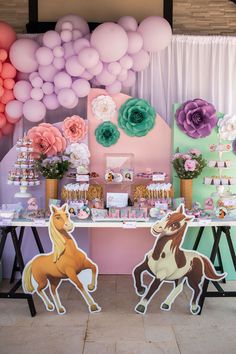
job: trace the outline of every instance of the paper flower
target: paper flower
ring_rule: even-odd
[[[236,155],[236,139],[235,139],[232,144],[233,153]]]
[[[75,143],[71,144],[67,147],[66,152],[69,156],[69,160],[72,168],[76,168],[79,166],[88,166],[90,162],[90,152],[87,145],[83,143]]]
[[[219,135],[222,140],[228,140],[232,141],[235,140],[236,136],[236,115],[230,115],[228,114],[218,121]]]
[[[63,123],[62,129],[65,137],[71,142],[76,142],[85,138],[87,131],[87,127],[84,119],[77,115],[73,115],[73,116],[66,118]]]
[[[111,96],[106,95],[101,95],[92,100],[92,111],[95,116],[98,120],[109,121],[115,116],[116,112],[116,105],[114,101]]]
[[[65,152],[64,151],[66,147],[66,140],[62,135],[58,128],[54,127],[52,124],[48,123],[42,123],[32,128],[28,131],[27,138],[32,140],[32,145],[35,153],[47,155],[48,157],[57,155],[59,153]]]
[[[195,139],[199,138],[203,138],[211,134],[212,129],[217,125],[217,119],[215,107],[211,104],[201,99],[195,99],[192,101],[188,101],[182,104],[180,108],[177,109],[175,116],[176,122],[178,127],[186,134],[190,137]]]
[[[184,165],[185,171],[191,171],[191,172],[195,171],[197,164],[196,160],[191,160],[189,159],[185,161]]]
[[[97,142],[105,147],[108,147],[116,143],[118,140],[120,136],[120,133],[117,128],[116,125],[110,122],[104,122],[97,127],[95,131],[95,134]]]
[[[144,136],[153,128],[155,123],[156,113],[154,109],[147,101],[143,99],[131,98],[124,103],[120,108],[119,112],[118,121],[119,127],[122,128],[127,135],[140,137]]]

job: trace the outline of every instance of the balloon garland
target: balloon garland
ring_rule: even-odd
[[[151,16],[145,19],[138,25],[136,19],[130,16],[125,16],[119,19],[117,23],[108,22],[98,25],[90,35],[88,23],[81,17],[76,15],[68,15],[59,19],[54,30],[50,30],[34,39],[30,38],[22,38],[15,40],[10,49],[10,59],[13,65],[25,78],[17,82],[14,88],[15,103],[9,104],[9,112],[14,118],[23,115],[28,121],[38,122],[44,119],[47,110],[54,110],[60,106],[71,109],[77,106],[80,98],[85,97],[89,94],[92,85],[97,86],[104,86],[109,95],[119,93],[123,87],[130,87],[134,85],[136,78],[136,73],[145,69],[149,64],[151,53],[164,49],[171,41],[172,32],[169,23],[163,18],[156,16]]]

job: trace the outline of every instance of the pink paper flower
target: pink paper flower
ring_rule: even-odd
[[[197,164],[196,160],[189,160],[189,159],[185,161],[184,166],[184,167],[186,171],[191,171],[191,172],[195,171]]]
[[[80,116],[74,115],[73,116],[66,118],[63,123],[62,129],[65,137],[71,142],[78,142],[79,140],[83,140],[85,137],[87,132],[87,128],[84,118],[83,120]]]
[[[191,160],[191,156],[188,154],[182,154],[182,158],[185,160]]]
[[[48,123],[42,123],[37,126],[32,128],[28,131],[27,138],[32,140],[33,141],[32,145],[35,153],[48,155],[48,157],[58,155],[56,154],[61,153],[65,150],[66,146],[66,140],[62,135],[58,128],[54,127],[52,124]]]

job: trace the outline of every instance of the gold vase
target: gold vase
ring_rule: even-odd
[[[46,210],[49,209],[49,199],[57,199],[58,195],[58,179],[46,179],[46,191],[45,206]]]
[[[180,179],[180,196],[184,198],[185,200],[185,207],[188,209],[192,209],[192,186],[193,180],[191,179]]]

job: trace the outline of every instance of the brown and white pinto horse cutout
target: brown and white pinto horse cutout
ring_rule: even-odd
[[[152,235],[157,238],[151,251],[146,254],[143,261],[134,268],[133,273],[134,282],[137,294],[142,297],[140,301],[135,308],[136,312],[143,314],[146,312],[148,304],[154,295],[159,289],[163,282],[170,282],[174,284],[174,288],[165,300],[161,305],[161,309],[166,311],[170,310],[175,298],[182,292],[185,281],[192,292],[192,296],[190,302],[190,310],[192,314],[198,314],[200,310],[200,306],[198,304],[202,289],[204,278],[214,281],[218,281],[224,278],[228,274],[217,274],[211,261],[205,256],[196,251],[182,249],[182,245],[187,231],[188,223],[193,219],[185,214],[183,203],[175,211],[170,213],[152,226],[151,231]],[[151,284],[147,291],[143,283],[143,273],[146,272],[153,277]]]
[[[48,311],[52,311],[56,308],[59,315],[66,313],[66,309],[62,306],[58,292],[58,289],[62,281],[67,280],[74,284],[82,295],[86,302],[90,312],[99,312],[101,309],[94,301],[89,292],[96,290],[97,282],[98,268],[77,245],[71,233],[73,232],[74,226],[71,220],[68,211],[68,205],[66,204],[59,208],[51,205],[51,214],[49,222],[49,234],[53,247],[52,252],[35,256],[32,260],[28,262],[24,269],[22,283],[24,291],[32,294],[36,292],[42,299]],[[84,279],[82,275],[84,270],[90,270],[89,279]],[[49,288],[53,301],[52,303],[44,290]]]

